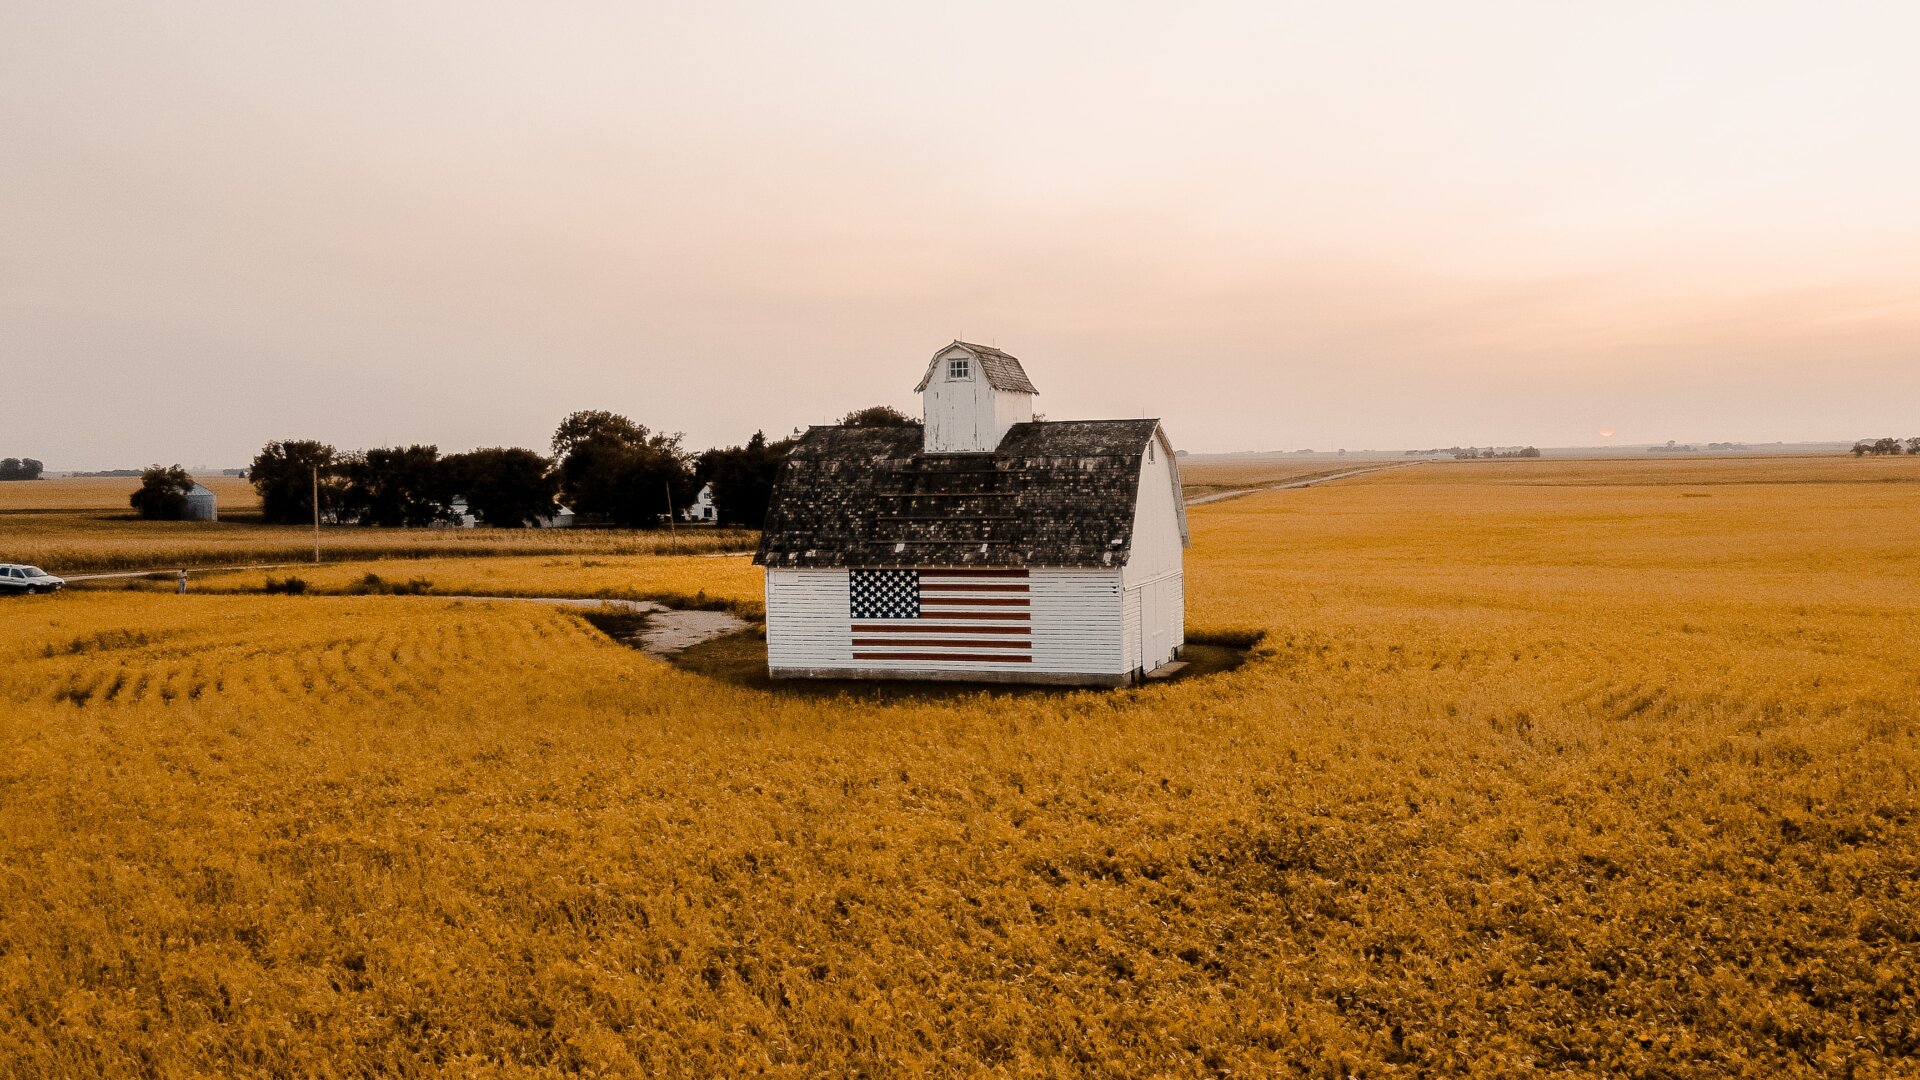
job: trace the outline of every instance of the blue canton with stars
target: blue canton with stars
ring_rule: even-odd
[[[850,570],[850,599],[851,617],[855,619],[913,619],[920,617],[920,583],[918,570],[856,570]]]

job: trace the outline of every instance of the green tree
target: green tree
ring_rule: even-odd
[[[878,427],[905,427],[918,426],[919,422],[890,406],[879,405],[849,412],[840,422],[841,426],[861,428]]]
[[[645,442],[649,436],[648,429],[620,415],[604,410],[586,410],[570,414],[557,428],[552,441],[552,450],[556,456],[563,459],[577,448],[590,443],[621,445],[637,445]]]
[[[195,487],[195,482],[189,473],[177,464],[169,467],[155,464],[141,473],[141,486],[133,492],[129,499],[130,506],[145,520],[180,520],[186,517],[188,506],[188,496]]]
[[[774,484],[793,444],[792,438],[769,443],[762,432],[756,431],[744,446],[708,450],[699,457],[695,469],[695,484],[711,484],[719,523],[758,529],[764,526]]]
[[[693,501],[692,477],[679,435],[656,434],[625,417],[602,411],[572,413],[557,429],[552,444],[559,461],[557,472],[562,495],[578,515],[625,526],[654,527]]]
[[[250,480],[262,499],[262,517],[267,523],[300,524],[311,522],[314,514],[313,495],[314,469],[320,469],[322,505],[325,509],[337,495],[327,473],[335,463],[336,451],[332,446],[315,441],[290,440],[268,443],[254,459],[249,470]]]
[[[531,450],[516,448],[484,448],[442,459],[450,490],[465,497],[469,510],[488,526],[513,528],[531,525],[557,512],[558,483],[551,460]]]
[[[0,459],[0,481],[27,480],[39,479],[43,470],[43,465],[40,461],[29,458],[10,458]]]
[[[344,469],[346,482],[341,501],[343,510],[355,516],[361,525],[391,527],[424,527],[446,518],[452,495],[447,471],[443,468],[436,445],[416,445],[405,447],[375,448],[348,457]]]

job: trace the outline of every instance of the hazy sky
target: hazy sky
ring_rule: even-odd
[[[0,0],[0,451],[70,468],[244,463],[266,439],[314,436],[347,448],[401,442],[542,446],[565,412],[606,407],[704,446],[831,419],[871,402],[907,406],[927,356],[956,336],[997,343],[1023,359],[1052,418],[1162,415],[1178,445],[1195,450],[1484,444],[1594,445],[1609,428],[1617,441],[1830,439],[1920,430],[1920,3],[978,4],[94,3]]]

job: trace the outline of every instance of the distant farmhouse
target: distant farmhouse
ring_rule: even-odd
[[[713,489],[711,483],[702,486],[692,504],[682,511],[682,519],[691,522],[717,522],[717,505],[714,500]]]
[[[1174,662],[1184,644],[1183,551],[1189,540],[1173,446],[1157,420],[1033,421],[1035,388],[1016,358],[996,348],[957,341],[935,353],[919,385],[925,423],[906,427],[813,427],[799,440],[779,473],[756,562],[764,566],[769,670],[774,678],[876,678],[1127,685]]]

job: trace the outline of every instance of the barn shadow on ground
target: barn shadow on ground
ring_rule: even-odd
[[[852,697],[882,701],[935,701],[986,695],[996,697],[1057,696],[1091,691],[1102,692],[1099,688],[973,682],[830,679],[810,680],[773,680],[767,675],[767,645],[758,627],[702,643],[663,658],[680,668],[730,685],[782,696],[802,698]],[[1230,671],[1247,662],[1251,649],[1231,645],[1190,643],[1183,652],[1184,668],[1167,678],[1152,680],[1148,685],[1182,682]]]

